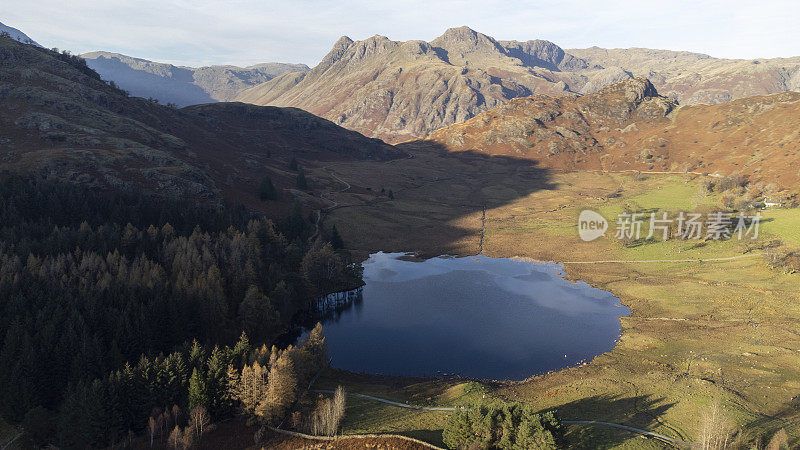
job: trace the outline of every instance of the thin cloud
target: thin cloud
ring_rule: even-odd
[[[314,65],[324,56],[338,37],[344,34],[359,40],[378,33],[397,40],[420,39],[431,40],[449,27],[466,25],[499,39],[548,39],[566,48],[580,48],[595,45],[605,47],[643,47],[695,51],[719,57],[746,58],[800,55],[800,28],[793,23],[800,14],[800,2],[785,0],[763,0],[757,3],[738,0],[679,1],[654,3],[626,0],[610,3],[582,0],[554,2],[509,1],[415,0],[386,3],[362,0],[325,1],[321,0],[297,0],[290,2],[248,0],[222,1],[196,0],[71,0],[67,7],[62,0],[4,0],[0,6],[0,22],[16,27],[44,45],[80,52],[95,50],[115,51],[139,57],[188,65],[228,64],[247,65],[268,61],[299,62]]]

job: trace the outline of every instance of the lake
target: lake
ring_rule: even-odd
[[[620,335],[620,317],[631,313],[612,294],[584,283],[565,280],[563,266],[558,264],[486,257],[439,257],[421,261],[403,260],[405,254],[378,252],[363,263],[365,285],[356,301],[323,320],[333,367],[358,372],[410,376],[460,375],[474,378],[520,380],[532,375],[579,364],[613,348]]]

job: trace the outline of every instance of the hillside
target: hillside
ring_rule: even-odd
[[[559,96],[592,93],[608,85],[637,76],[646,76],[666,95],[684,104],[716,103],[744,97],[800,89],[800,58],[751,61],[722,60],[699,54],[641,49],[618,50],[590,49],[565,51],[554,43],[537,39],[525,42],[499,41],[465,27],[448,29],[443,35],[430,42],[418,41],[396,42],[382,36],[375,36],[362,41],[354,41],[347,37],[340,38],[325,58],[312,71],[288,73],[243,92],[236,99],[255,104],[299,107],[348,128],[392,142],[398,142],[427,135],[438,128],[463,121],[514,98],[540,94]]]
[[[560,97],[536,96],[516,99],[467,121],[437,131],[427,140],[453,151],[471,151],[494,155],[506,155],[534,160],[544,167],[568,170],[589,170],[692,171],[725,175],[739,173],[787,188],[795,188],[800,179],[797,167],[800,162],[800,93],[790,92],[748,98],[717,105],[693,105],[679,107],[674,100],[661,96],[647,79],[637,78],[617,83],[587,96]]]
[[[126,93],[107,84],[79,58],[20,43],[4,37],[0,43],[0,123],[4,132],[0,142],[1,168],[12,172],[34,174],[48,178],[69,181],[96,189],[112,188],[148,192],[166,196],[188,195],[195,198],[215,200],[230,198],[241,202],[257,204],[257,185],[268,174],[278,189],[294,186],[295,175],[286,169],[290,159],[322,161],[330,160],[387,159],[400,154],[395,149],[381,142],[344,129],[301,110],[238,104],[212,104],[180,110],[140,98],[128,97]],[[287,194],[281,198],[290,205],[294,196]]]
[[[135,96],[156,99],[165,104],[172,103],[178,106],[183,106],[220,101],[229,101],[243,90],[270,80],[288,71],[305,71],[309,68],[302,64],[265,63],[243,68],[229,65],[200,67],[199,68],[178,66],[146,60],[116,53],[102,52],[91,52],[79,55],[87,60],[88,66],[100,74],[104,80],[112,80],[121,88]]]

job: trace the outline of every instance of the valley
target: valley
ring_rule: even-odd
[[[615,349],[582,366],[548,374],[539,374],[523,382],[485,382],[484,387],[492,399],[530,403],[541,409],[556,408],[564,419],[609,421],[642,428],[685,441],[698,435],[698,419],[715,399],[720,399],[735,425],[754,435],[769,435],[784,427],[794,436],[797,413],[789,401],[797,392],[798,337],[795,276],[770,270],[761,256],[716,262],[636,263],[653,259],[701,259],[752,254],[762,250],[734,242],[712,242],[698,246],[684,240],[628,247],[606,239],[584,244],[576,237],[577,212],[586,207],[605,212],[619,211],[627,201],[647,202],[652,208],[691,208],[719,201],[712,196],[699,195],[701,176],[649,175],[640,180],[629,174],[586,172],[552,173],[547,177],[550,187],[510,196],[506,195],[523,184],[516,167],[486,166],[482,181],[493,189],[482,192],[488,202],[484,254],[495,257],[526,257],[542,261],[580,261],[621,260],[625,263],[566,264],[567,276],[610,291],[631,309],[631,317],[623,317],[622,339]],[[328,216],[357,251],[417,251],[423,254],[476,254],[480,233],[480,209],[465,207],[476,192],[459,188],[459,183],[470,184],[472,177],[435,182],[440,170],[429,156],[416,154],[414,158],[365,171],[338,164],[332,169],[356,188],[355,178],[366,185],[378,185],[389,170],[403,174],[408,183],[394,201],[337,209]],[[376,409],[366,429],[362,423],[346,422],[345,428],[357,433],[414,428],[406,422],[443,425],[441,414],[398,411],[386,406],[364,404],[361,408]],[[418,403],[452,406],[465,398],[446,399],[465,387],[463,380],[408,382],[396,397]],[[642,448],[642,441],[630,432],[597,426],[570,425],[568,436],[575,442],[592,442],[618,448]],[[381,377],[354,377],[333,373],[334,380],[343,375],[347,391],[384,395],[384,383],[397,383]],[[797,242],[778,223],[789,219],[781,209],[766,213],[763,242],[776,238]],[[424,225],[434,201],[438,212],[461,210],[441,218],[438,225]],[[425,398],[415,392],[426,385]],[[338,194],[338,202],[347,203],[345,195]],[[649,445],[660,449],[662,444],[652,440]],[[546,186],[540,179],[527,184]],[[440,163],[451,168],[445,157]],[[360,224],[369,219],[367,229]]]
[[[721,59],[698,53],[643,49],[563,49],[552,42],[499,40],[466,27],[452,28],[432,41],[340,38],[319,64],[184,67],[102,51],[78,56],[28,43],[20,30],[2,26],[16,34],[0,36],[0,371],[0,449],[33,448],[460,448],[766,448],[772,450],[800,445],[800,109],[799,58]],[[334,307],[324,307],[326,297],[358,292]],[[647,234],[647,224],[661,216],[670,223]],[[692,236],[684,214],[708,231]],[[638,216],[644,235],[632,231]]]

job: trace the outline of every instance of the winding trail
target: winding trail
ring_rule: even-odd
[[[312,240],[318,236],[321,228],[322,212],[325,211],[329,211],[337,207],[338,207],[338,203],[333,199],[326,198],[324,193],[320,194],[320,198],[327,201],[332,204],[328,208],[315,210],[316,215],[315,226],[315,231],[311,238]],[[336,175],[333,170],[328,169],[327,167],[323,167],[324,170],[329,172],[332,177],[346,186],[342,189],[335,192],[330,192],[329,194],[345,192],[351,188],[351,185],[347,182],[343,180]]]
[[[629,431],[660,440],[661,440],[679,447],[690,447],[691,444],[652,432],[624,425],[609,422],[586,420],[565,420],[561,423],[570,424],[579,424],[600,425],[613,427]]]
[[[565,420],[561,423],[567,424],[598,425],[613,427],[625,430],[645,436],[657,439],[679,447],[691,447],[689,443],[662,435],[649,431],[621,424],[600,421],[588,420]],[[345,395],[360,398],[371,400],[407,409],[427,411],[449,411],[464,410],[464,407],[459,408],[453,407],[429,407],[406,404],[364,394],[345,392]],[[334,394],[334,390],[310,390],[310,392],[328,394]]]
[[[320,230],[321,214],[321,210],[317,209],[318,210],[315,210],[316,215],[315,224],[315,231],[313,235],[309,238],[312,240],[319,234]]]
[[[562,262],[562,264],[590,264],[613,263],[666,263],[689,262],[713,262],[728,261],[764,255],[761,253],[753,253],[751,254],[740,255],[728,257],[713,258],[701,259],[697,258],[689,259],[663,259],[641,260],[607,260],[585,261],[570,261]]]

